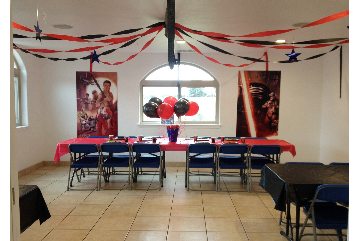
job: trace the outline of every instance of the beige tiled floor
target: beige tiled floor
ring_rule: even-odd
[[[139,241],[183,240],[212,241],[219,240],[236,241],[260,241],[287,240],[279,233],[286,228],[284,224],[278,225],[280,212],[274,209],[274,204],[269,194],[258,186],[259,178],[253,178],[253,193],[246,192],[246,185],[241,185],[239,178],[222,177],[221,182],[222,192],[214,192],[215,186],[211,177],[191,177],[190,192],[185,189],[184,167],[167,167],[167,176],[164,180],[164,186],[161,191],[157,190],[158,186],[158,176],[151,175],[138,177],[138,182],[133,184],[133,190],[127,190],[126,176],[111,176],[109,184],[102,182],[102,188],[99,192],[95,190],[96,176],[88,175],[79,183],[75,181],[74,186],[70,191],[66,191],[68,172],[68,167],[57,167],[45,166],[28,175],[19,178],[19,184],[30,184],[39,185],[52,217],[40,226],[38,221],[21,234],[21,241],[65,241],[69,240],[74,241],[112,241],[116,240]],[[334,237],[319,237],[318,240],[338,240]],[[313,240],[312,236],[301,239],[304,241]],[[296,211],[292,208],[293,217]]]

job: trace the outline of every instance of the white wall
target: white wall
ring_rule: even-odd
[[[349,162],[349,83],[349,45],[344,45],[342,52],[342,71],[341,96],[340,95],[340,50],[336,50],[329,54],[329,58],[324,58],[323,79],[322,111],[321,146],[321,154],[320,152],[321,160],[326,164],[333,162]]]
[[[56,143],[72,138],[76,136],[76,108],[75,71],[89,71],[89,61],[83,61],[69,62],[40,59],[28,54],[20,53],[27,68],[28,76],[29,127],[18,131],[18,147],[19,171],[44,160],[53,161]],[[281,162],[292,161],[315,161],[320,160],[321,146],[321,130],[323,138],[328,129],[320,127],[324,123],[322,115],[322,95],[328,95],[327,90],[323,91],[325,87],[323,74],[328,72],[329,66],[324,60],[330,55],[312,60],[289,64],[269,64],[269,70],[281,70],[281,91],[279,136],[274,138],[286,140],[296,146],[297,155],[293,158],[290,153],[284,153],[281,158]],[[121,65],[115,66],[110,66],[93,62],[93,72],[100,71],[118,72],[118,129],[119,135],[158,135],[158,127],[139,126],[139,81],[152,69],[167,62],[167,53],[159,54],[141,53],[133,59]],[[238,70],[265,70],[265,63],[254,64],[246,68],[232,68],[213,63],[197,53],[185,53],[180,55],[182,61],[191,62],[208,69],[221,83],[220,128],[194,127],[186,127],[186,135],[234,136],[236,131],[236,109],[238,74]],[[167,161],[184,161],[185,153],[167,153]],[[279,59],[284,59],[284,53],[276,49],[268,53],[270,58]],[[122,52],[110,55],[102,61],[112,62],[119,61]],[[208,56],[218,59],[226,60],[222,54],[214,54]],[[348,132],[348,128],[342,126],[336,131],[340,133]],[[61,157],[61,161],[69,161],[69,155]],[[342,146],[343,152],[347,152],[348,146]],[[322,148],[328,148],[329,144],[324,142]],[[248,62],[240,60],[240,64]],[[342,111],[342,115],[349,114]],[[337,94],[334,98],[338,98]]]

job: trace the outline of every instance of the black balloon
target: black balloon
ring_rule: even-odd
[[[185,100],[188,104],[189,100],[185,98],[181,98],[178,100]]]
[[[157,112],[158,105],[156,103],[152,102],[150,102],[146,103],[143,107],[143,112],[147,117],[154,118],[159,118],[159,116]]]
[[[153,102],[157,104],[159,106],[161,103],[162,105],[162,100],[156,97],[152,97],[148,102]]]
[[[189,105],[187,100],[185,99],[179,99],[174,105],[174,111],[175,113],[178,117],[181,116],[185,115],[188,111],[189,109]]]

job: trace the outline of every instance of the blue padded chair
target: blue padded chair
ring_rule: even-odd
[[[245,172],[247,169],[246,160],[249,150],[249,149],[248,145],[230,144],[223,144],[218,147],[217,160],[218,188],[217,186],[218,191],[221,191],[220,184],[220,176],[223,175],[230,176],[234,176],[234,172],[233,175],[230,173],[225,173],[221,174],[221,170],[224,169],[236,169],[241,171],[237,173],[237,177],[241,176],[241,183],[244,183],[245,177]]]
[[[188,145],[186,155],[186,173],[185,178],[187,190],[189,190],[189,177],[191,176],[210,175],[214,177],[214,182],[216,185],[216,191],[217,189],[217,181],[216,174],[217,172],[216,167],[217,145],[208,143],[197,143]],[[191,172],[189,168],[206,169],[212,169],[211,173]]]
[[[338,236],[339,238],[346,235],[342,233],[342,229],[348,229],[348,215],[349,209],[341,205],[335,205],[336,203],[340,203],[348,205],[349,201],[349,184],[325,184],[319,186],[316,190],[311,205],[304,206],[303,210],[306,215],[306,218],[302,227],[300,234],[300,239],[304,236],[309,235],[313,235],[315,240],[317,241],[317,236]],[[322,234],[316,233],[316,229],[331,229],[336,230],[336,234]],[[304,233],[305,228],[309,219],[312,221],[313,229],[313,233]],[[318,200],[324,201],[324,203],[319,203]],[[334,205],[330,205],[331,202]]]
[[[248,189],[249,192],[252,192],[252,170],[260,170],[267,164],[275,164],[273,163],[279,164],[280,162],[280,157],[282,150],[281,146],[277,145],[252,145],[249,152],[247,161],[248,173],[247,177]]]
[[[97,180],[96,187],[98,191],[99,189],[100,168],[101,160],[101,155],[97,144],[69,144],[68,148],[70,155],[70,163],[68,179],[68,183],[67,190],[69,191],[70,187],[73,187],[72,182],[75,173],[79,183],[81,180],[81,173],[79,176],[77,172],[80,170],[82,172],[83,168],[90,168],[97,169]],[[73,169],[73,173],[71,179],[70,177],[71,169]],[[90,156],[91,153],[96,153],[96,156]]]
[[[128,189],[131,189],[131,180],[132,160],[131,150],[128,143],[103,143],[100,148],[101,150],[102,161],[101,164],[101,169],[105,182],[109,182],[110,175],[121,174],[125,172],[128,177]],[[119,171],[114,168],[127,168],[127,171]],[[101,186],[101,179],[99,179],[99,189]],[[108,153],[104,156],[107,156],[107,158],[103,158],[105,153]]]
[[[137,182],[137,175],[144,174],[148,174],[144,172],[139,172],[139,169],[144,168],[152,168],[159,169],[159,191],[163,185],[163,169],[162,154],[161,147],[159,144],[151,143],[133,143],[131,150],[132,148],[133,163],[132,174],[133,182]]]
[[[283,164],[300,164],[315,165],[324,165],[323,163],[319,162],[286,162]],[[284,222],[283,221],[284,218],[282,218],[283,214],[283,211],[281,211],[280,214],[279,225],[281,225],[281,223],[287,224]],[[306,203],[306,205],[309,205],[309,203]],[[294,203],[293,203],[294,205],[296,204]],[[286,215],[285,216],[286,218]]]
[[[329,165],[349,165],[349,163],[341,162],[333,162],[329,163]]]

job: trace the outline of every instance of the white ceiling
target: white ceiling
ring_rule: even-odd
[[[333,38],[349,38],[349,16],[328,23],[306,28],[299,28],[292,25],[302,23],[310,23],[326,17],[349,9],[349,4],[347,0],[227,0],[175,0],[175,22],[191,29],[206,32],[213,32],[237,36],[266,31],[291,29],[298,28],[285,34],[256,38],[236,38],[232,39],[271,41],[284,38],[289,45],[294,42]],[[167,2],[166,0],[106,0],[102,1],[96,0],[12,0],[12,21],[33,30],[38,19],[39,26],[43,33],[65,35],[76,37],[100,34],[109,35],[126,29],[144,28],[157,22],[164,21]],[[35,33],[13,29],[13,33],[32,38],[14,38],[13,42],[20,47],[26,49],[47,49],[63,51],[92,46],[99,46],[98,42],[83,43],[61,40],[44,40],[40,41],[35,39]],[[263,48],[254,48],[241,46],[234,44],[224,43],[197,35],[190,35],[194,38],[230,52],[259,58],[258,54],[267,50],[270,46]],[[153,53],[168,53],[167,40],[163,29],[144,52]],[[118,51],[136,53],[156,34],[150,34],[130,46]],[[193,39],[185,38],[190,43],[199,48],[202,53],[207,54],[216,52]],[[192,50],[187,44],[181,45],[175,43],[175,52]],[[53,28],[57,24],[64,24],[72,26],[72,29],[63,29]],[[97,49],[98,54],[115,47],[104,44],[104,48]],[[318,48],[319,52],[329,51],[329,48]],[[56,52],[52,54],[41,54],[45,56],[56,56]],[[287,54],[291,50],[277,50]],[[302,49],[302,51],[313,51],[310,49]],[[85,53],[77,53],[79,57]],[[175,39],[180,39],[176,35]]]

